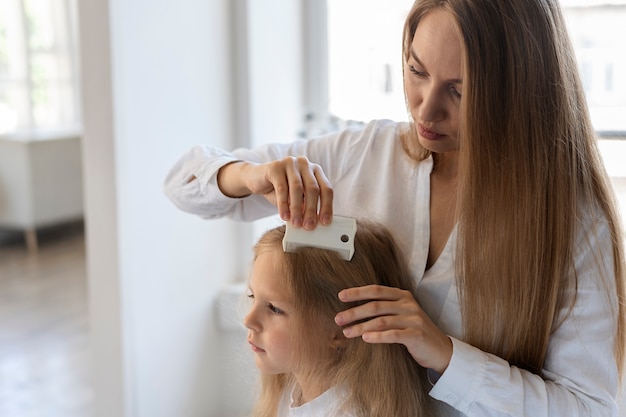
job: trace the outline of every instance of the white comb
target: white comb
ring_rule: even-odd
[[[293,252],[300,247],[314,247],[324,249],[333,250],[339,253],[344,260],[350,261],[354,254],[354,240],[356,232],[356,220],[352,218],[333,216],[331,224],[327,226],[319,224],[314,230],[310,231],[293,228],[288,221],[286,224],[286,231],[282,243],[284,252]]]

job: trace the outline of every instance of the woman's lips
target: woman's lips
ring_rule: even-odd
[[[423,125],[419,124],[417,126],[419,135],[427,139],[428,140],[437,140],[445,135],[440,134],[434,131],[430,130],[426,128]]]

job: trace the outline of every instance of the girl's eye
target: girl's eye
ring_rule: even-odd
[[[280,315],[284,314],[284,312],[280,309],[276,307],[271,303],[268,303],[267,307],[273,314]]]

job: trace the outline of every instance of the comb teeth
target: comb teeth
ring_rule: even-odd
[[[295,229],[288,222],[286,225],[286,231],[283,240],[283,250],[286,252],[293,252],[300,247],[313,247],[335,251],[339,253],[344,260],[350,261],[354,254],[354,240],[356,232],[356,219],[338,216],[334,216],[331,224],[327,226],[323,225],[319,225],[312,231],[307,231],[303,229]]]

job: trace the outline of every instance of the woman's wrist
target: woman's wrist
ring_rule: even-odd
[[[451,339],[446,334],[445,339],[445,343],[440,351],[441,355],[438,366],[430,368],[439,375],[443,375],[443,374],[449,365],[452,357],[453,351],[453,344]]]
[[[252,194],[246,185],[244,179],[243,170],[247,164],[246,162],[239,160],[228,163],[220,168],[217,174],[217,184],[221,192],[226,196],[232,198],[242,198]]]

